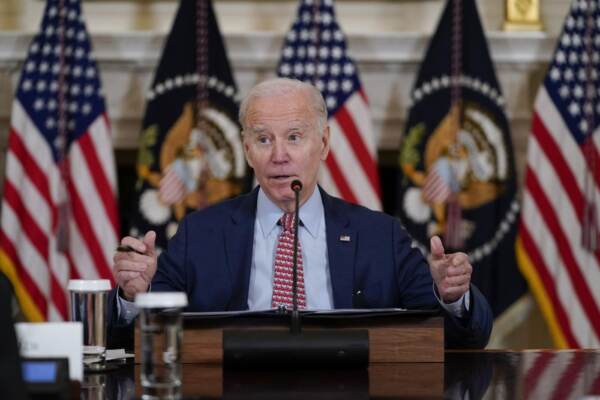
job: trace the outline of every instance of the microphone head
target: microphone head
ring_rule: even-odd
[[[294,192],[298,192],[302,190],[303,186],[301,181],[297,179],[296,179],[292,181],[290,186],[291,188]]]

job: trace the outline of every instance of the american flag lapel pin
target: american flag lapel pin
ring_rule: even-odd
[[[340,235],[339,240],[342,242],[350,242],[351,240],[351,239],[349,235]]]

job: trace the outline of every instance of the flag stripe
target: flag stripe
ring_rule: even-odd
[[[91,176],[95,184],[92,188],[96,189],[97,197],[101,199],[105,214],[110,222],[113,230],[112,234],[117,238],[119,235],[118,216],[114,199],[115,194],[100,161],[91,138],[91,133],[82,136],[78,143],[84,155],[83,159],[86,163]]]
[[[548,228],[553,234],[557,243],[559,252],[575,288],[575,294],[580,300],[582,306],[590,318],[590,322],[597,336],[600,337],[600,314],[587,285],[575,260],[572,251],[564,234],[558,223],[558,218],[545,195],[535,175],[531,169],[527,168],[525,181],[528,190],[532,195]]]
[[[345,175],[341,171],[333,153],[330,153],[325,161],[325,163],[334,182],[337,187],[338,191],[342,196],[342,198],[348,201],[353,203],[357,203],[356,197],[346,181]]]
[[[584,367],[585,354],[579,352],[574,354],[573,359],[566,363],[567,369],[560,376],[560,378],[556,384],[552,397],[553,400],[560,400],[565,399],[574,394],[574,386]]]
[[[531,392],[536,386],[535,383],[537,383],[539,379],[552,359],[553,356],[552,353],[544,352],[537,357],[533,365],[527,372],[524,379],[524,389],[523,398],[530,398]]]
[[[370,189],[380,196],[379,184],[379,180],[375,162],[365,144],[356,126],[352,117],[348,112],[345,106],[341,106],[337,111],[334,117],[340,125],[348,141],[354,152],[355,156],[369,180],[371,187]],[[362,190],[368,190],[366,187]]]
[[[522,222],[519,234],[522,241],[523,247],[532,263],[534,267],[533,271],[543,284],[544,291],[552,307],[551,311],[557,322],[562,334],[566,341],[568,346],[576,346],[577,341],[571,329],[567,315],[557,295],[558,291],[554,281],[545,262],[542,257],[539,250],[530,234],[526,224]],[[525,274],[529,275],[526,270]]]
[[[0,244],[2,249],[15,267],[17,275],[21,284],[25,287],[27,293],[33,301],[39,313],[45,318],[47,311],[45,296],[40,290],[38,285],[33,281],[28,272],[23,266],[17,253],[11,241],[6,235],[4,230],[0,230]]]
[[[114,280],[111,269],[102,255],[103,251],[97,238],[95,236],[90,221],[85,213],[85,208],[81,201],[79,194],[71,181],[68,185],[69,194],[72,204],[73,204],[72,209],[74,220],[78,228],[81,232],[81,235],[91,254],[93,263],[97,273],[105,278],[110,280],[114,285]]]

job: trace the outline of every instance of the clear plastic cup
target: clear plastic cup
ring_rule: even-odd
[[[105,359],[107,327],[107,303],[108,293],[111,289],[111,285],[109,280],[70,280],[68,284],[68,289],[70,293],[70,320],[81,322],[83,326],[83,348],[84,362],[87,366],[102,365]]]
[[[182,324],[181,310],[187,306],[187,295],[182,292],[151,292],[138,294],[135,299],[135,304],[140,310],[141,352],[141,380],[143,392],[142,399],[173,399],[181,397],[181,358]]]

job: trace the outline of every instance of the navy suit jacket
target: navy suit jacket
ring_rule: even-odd
[[[387,215],[334,198],[320,188],[324,207],[328,258],[335,309],[401,307],[409,309],[440,309],[445,315],[445,337],[447,347],[480,348],[487,344],[492,324],[492,314],[488,303],[476,287],[471,284],[471,299],[469,313],[463,318],[459,319],[442,310],[433,292],[433,284],[428,265],[421,252],[411,246],[411,238],[401,227],[398,220]],[[160,254],[157,270],[152,282],[152,291],[185,291],[189,301],[188,311],[213,311],[244,310],[248,308],[247,304],[252,257],[254,229],[258,188],[250,193],[190,214],[181,221],[177,234],[169,241],[167,249]],[[339,240],[346,235],[350,240]]]

